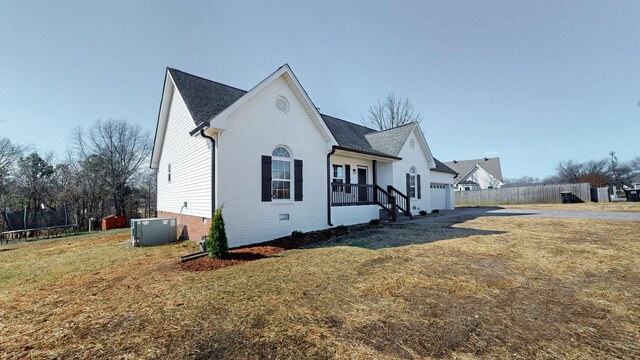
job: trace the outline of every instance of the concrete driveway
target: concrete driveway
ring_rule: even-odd
[[[463,208],[452,210],[442,210],[439,216],[416,219],[415,222],[422,222],[435,220],[450,217],[467,217],[490,216],[516,216],[545,218],[570,219],[612,220],[617,221],[633,221],[640,222],[640,213],[611,212],[597,211],[563,210],[518,209],[504,209],[496,207],[479,207],[475,208]]]

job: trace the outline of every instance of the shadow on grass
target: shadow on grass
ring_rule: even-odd
[[[476,206],[474,207],[458,207],[454,210],[444,210],[443,213],[445,216],[465,218],[464,222],[470,217],[475,218],[483,216],[498,216],[502,217],[507,216],[515,216],[534,215],[538,212],[524,212],[517,209],[514,211],[509,211],[493,212],[499,210],[510,210],[499,206]]]
[[[518,216],[529,215],[525,213],[491,213],[491,211],[503,208],[498,207],[483,207],[481,208],[468,208],[450,211],[445,211],[436,216],[431,216],[385,226],[377,226],[351,233],[323,242],[313,244],[307,247],[314,248],[340,246],[354,246],[374,250],[420,244],[432,243],[432,242],[477,236],[493,235],[507,233],[503,231],[480,230],[452,226],[483,216]]]
[[[463,238],[474,236],[482,236],[506,233],[502,231],[492,231],[453,227],[455,222],[445,220],[423,224],[411,223],[405,223],[366,230],[336,238],[328,241],[311,245],[311,248],[339,246],[353,246],[373,250],[406,246],[409,245],[424,244],[439,241]]]

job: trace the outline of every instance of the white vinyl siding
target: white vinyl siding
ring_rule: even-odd
[[[211,218],[211,180],[210,159],[211,151],[207,139],[189,136],[189,133],[195,126],[183,101],[179,95],[178,91],[174,91],[168,116],[168,123],[162,150],[158,173],[158,210],[168,212],[184,214],[207,218]],[[183,203],[187,201],[187,208],[182,209]],[[169,168],[171,172],[171,179],[169,182]]]

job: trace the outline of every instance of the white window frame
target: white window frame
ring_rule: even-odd
[[[411,199],[416,199],[417,197],[417,172],[416,167],[412,166],[409,171],[410,179],[410,183],[409,192],[410,193],[406,195],[409,195]]]
[[[290,202],[292,199],[293,188],[292,173],[292,160],[291,151],[286,146],[278,145],[272,152],[272,161],[271,168],[272,176],[271,187],[272,201],[277,202]],[[278,178],[273,176],[274,174],[274,166],[279,163],[276,162],[287,163],[288,165],[288,177]],[[277,197],[278,191],[282,189],[273,188],[276,183],[288,184],[288,197],[283,197],[281,198]],[[277,149],[281,149],[285,150],[286,154],[277,153]],[[281,190],[285,190],[284,188]]]
[[[345,183],[345,165],[343,164],[332,164],[332,183]],[[336,175],[336,171],[339,167],[342,171],[342,177],[337,177]],[[337,186],[334,191],[340,191],[341,193],[345,189],[341,186]]]

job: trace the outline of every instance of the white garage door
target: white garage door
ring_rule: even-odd
[[[447,209],[447,195],[449,191],[447,184],[443,184],[431,183],[431,209]]]

